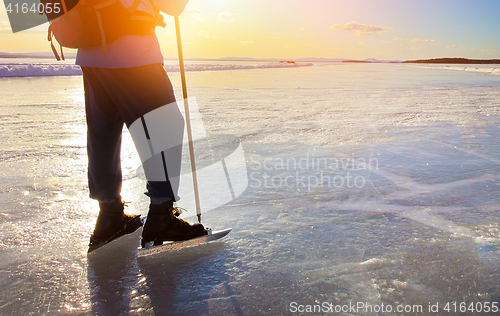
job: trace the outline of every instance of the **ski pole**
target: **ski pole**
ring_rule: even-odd
[[[183,95],[186,124],[190,157],[191,169],[193,181],[193,185],[196,207],[196,212],[198,220],[201,224],[201,210],[200,203],[196,170],[196,166],[194,152],[194,147],[192,138],[192,134],[189,109],[187,89],[183,55],[180,29],[179,16],[174,17],[175,24],[179,61]]]

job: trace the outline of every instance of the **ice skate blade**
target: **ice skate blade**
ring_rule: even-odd
[[[219,239],[227,235],[233,228],[212,232],[210,230],[207,235],[202,236],[188,240],[184,241],[180,241],[164,242],[163,245],[149,247],[143,248],[139,248],[137,255],[139,257],[143,257],[150,256],[161,253],[199,245],[207,243],[211,241]]]

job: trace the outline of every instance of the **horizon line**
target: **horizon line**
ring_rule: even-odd
[[[210,58],[198,57],[184,58],[187,60],[203,60],[226,61],[290,61],[313,62],[337,62],[348,61],[393,62],[418,61],[447,60],[456,60],[479,61],[498,61],[500,58],[484,59],[461,57],[439,57],[420,59],[378,59],[373,57],[362,59],[345,58],[339,57],[332,58],[326,57],[306,57],[290,58],[268,57],[257,58],[251,57],[246,57],[226,56],[228,57]],[[43,59],[54,58],[53,53],[51,52],[34,52],[18,53],[0,52],[0,58],[38,58]],[[65,55],[70,59],[76,58],[76,53],[70,52]],[[177,57],[164,57],[164,60],[177,60]]]

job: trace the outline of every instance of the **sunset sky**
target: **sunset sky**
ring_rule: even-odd
[[[211,58],[232,57],[277,58],[293,58],[312,57],[364,59],[369,58],[401,60],[442,57],[459,57],[489,59],[500,58],[500,1],[494,0],[298,0],[191,0],[181,18],[181,24],[185,57]],[[46,37],[47,24],[28,30],[12,34],[3,4],[0,10],[0,52],[28,52],[51,51]],[[168,26],[164,29],[157,28],[157,33],[165,57],[176,57],[175,39],[173,18],[167,18]]]

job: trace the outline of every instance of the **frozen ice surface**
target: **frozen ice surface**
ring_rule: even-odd
[[[233,227],[233,232],[218,242],[149,258],[136,258],[140,231],[86,257],[87,243],[95,221],[98,205],[87,198],[84,109],[80,77],[0,78],[1,137],[0,170],[0,314],[191,315],[290,315],[291,302],[306,305],[329,303],[342,305],[361,302],[377,305],[422,305],[425,312],[430,304],[450,302],[496,302],[500,301],[499,204],[500,131],[499,127],[500,77],[494,73],[421,68],[404,65],[316,64],[312,67],[285,69],[256,69],[188,73],[189,94],[196,97],[209,137],[232,134],[241,140],[247,163],[248,187],[239,198],[203,215],[203,222],[214,229]],[[124,199],[133,202],[127,212],[146,214],[148,201],[143,194],[144,183],[138,170],[140,162],[126,131],[123,145]],[[199,166],[210,164],[211,152],[198,147]],[[221,152],[234,146],[229,137],[227,143],[211,143]],[[178,73],[170,75],[175,86],[179,82]],[[385,315],[409,315],[395,312]],[[460,315],[475,315],[470,311]]]

